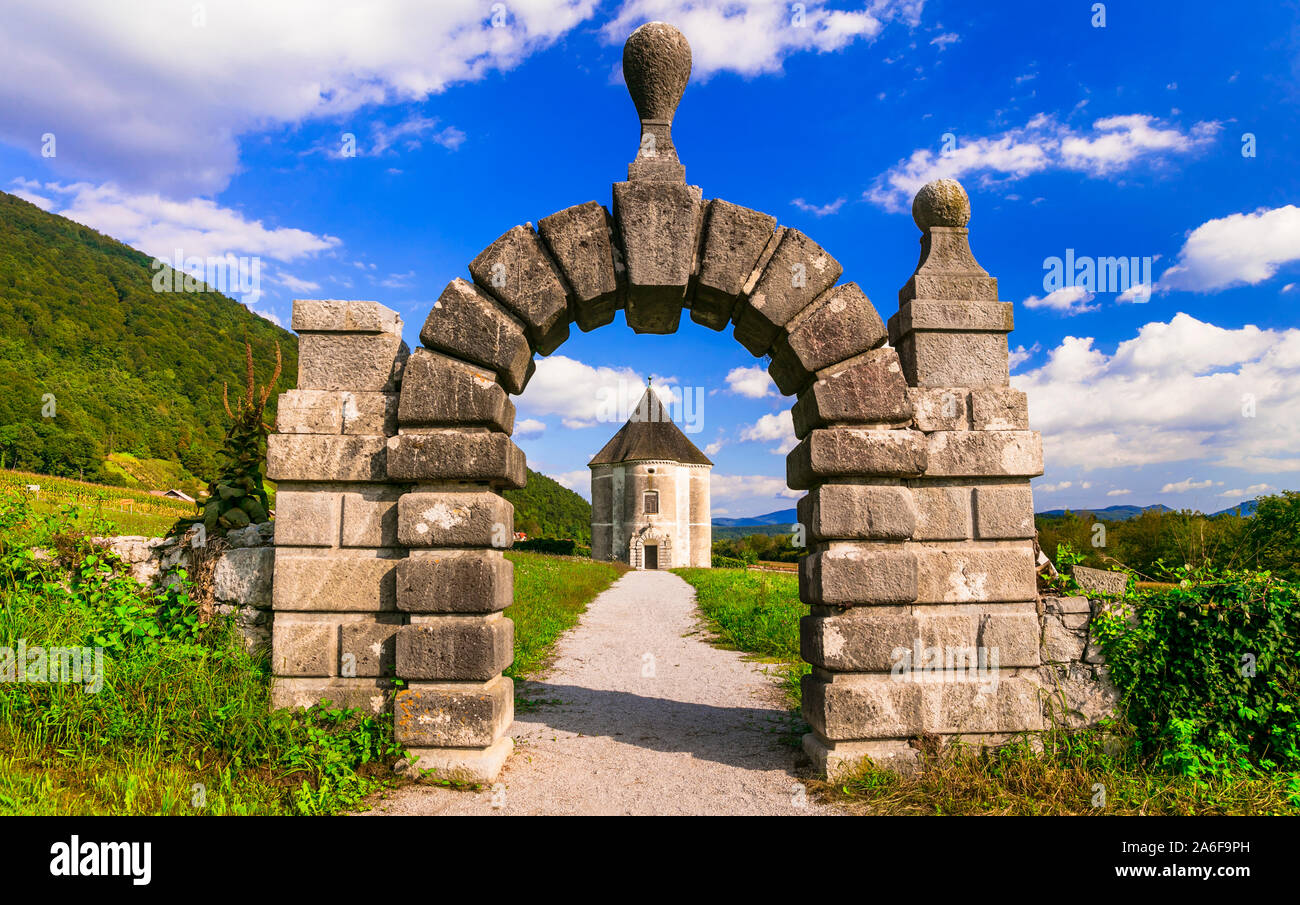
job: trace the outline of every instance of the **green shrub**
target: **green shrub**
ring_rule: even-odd
[[[713,568],[745,568],[747,563],[743,560],[714,553],[711,559],[711,564]]]

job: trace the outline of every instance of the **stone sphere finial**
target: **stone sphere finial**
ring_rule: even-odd
[[[942,178],[928,183],[917,192],[912,205],[912,215],[918,227],[925,233],[932,227],[965,227],[970,221],[970,203],[966,191],[956,179]]]
[[[689,79],[692,63],[690,46],[683,34],[674,26],[661,22],[649,22],[636,29],[625,42],[623,53],[623,72],[627,87],[642,121],[670,123]]]

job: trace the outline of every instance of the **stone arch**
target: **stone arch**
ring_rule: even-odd
[[[594,200],[507,230],[438,296],[409,358],[393,345],[392,312],[364,303],[296,303],[293,327],[303,333],[305,369],[311,367],[313,335],[332,337],[335,367],[342,334],[384,397],[382,428],[323,447],[281,428],[269,450],[271,477],[289,482],[290,513],[335,510],[314,481],[374,481],[372,518],[381,520],[364,555],[334,556],[381,599],[374,615],[344,624],[282,585],[282,560],[299,575],[308,569],[293,530],[277,532],[276,610],[313,609],[320,618],[293,617],[285,634],[277,623],[274,655],[282,702],[306,700],[317,685],[303,684],[301,645],[326,643],[326,661],[376,637],[392,654],[351,687],[332,665],[314,666],[344,698],[376,694],[387,675],[406,681],[394,702],[398,740],[421,757],[421,766],[482,781],[493,779],[512,747],[513,686],[501,673],[512,657],[513,625],[501,613],[511,598],[512,567],[501,554],[512,538],[513,510],[499,491],[525,483],[524,453],[511,441],[517,396],[532,377],[534,354],[552,354],[568,337],[571,323],[585,332],[609,324],[620,309],[636,333],[672,333],[683,315],[715,331],[727,327],[752,355],[769,357],[769,372],[782,394],[798,397],[791,412],[799,444],[786,458],[789,487],[808,491],[797,510],[811,548],[800,564],[800,596],[811,609],[801,626],[803,656],[814,668],[804,681],[805,750],[831,775],[865,756],[901,762],[915,757],[907,741],[925,733],[985,740],[1040,726],[1043,713],[1028,671],[1040,666],[1030,479],[1042,471],[1038,436],[1028,430],[1024,395],[1008,388],[1007,341],[1012,309],[968,249],[966,193],[949,179],[920,191],[912,212],[922,232],[920,259],[887,323],[829,253],[797,229],[688,185],[671,138],[671,119],[689,75],[689,49],[676,29],[654,22],[634,33],[625,47],[624,72],[641,120],[642,140],[625,182],[614,183],[612,212]],[[997,652],[983,682],[916,682],[931,648]],[[347,490],[338,504],[344,542],[350,528]]]
[[[634,569],[645,569],[644,548],[652,544],[659,548],[659,554],[658,569],[669,569],[674,567],[674,562],[672,554],[672,539],[669,533],[654,525],[647,525],[629,539],[629,565]]]

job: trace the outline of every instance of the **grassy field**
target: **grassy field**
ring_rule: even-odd
[[[178,518],[195,515],[195,505],[178,500],[152,495],[146,491],[98,484],[11,470],[0,470],[0,493],[13,492],[24,496],[35,511],[52,515],[70,504],[78,509],[72,524],[88,530],[92,524],[101,523],[107,533],[156,537],[165,535]],[[27,486],[38,486],[40,491],[27,491]]]
[[[403,783],[391,770],[402,754],[392,737],[392,720],[319,707],[306,712],[269,711],[269,660],[247,654],[227,624],[198,625],[195,605],[183,591],[149,594],[111,565],[67,514],[52,514],[33,507],[20,494],[0,494],[0,647],[102,647],[102,687],[93,693],[82,683],[0,681],[0,814],[328,814],[357,808],[369,793]],[[506,611],[517,620],[515,676],[541,669],[559,635],[574,623],[592,596],[615,580],[619,570],[609,565],[529,554],[508,554],[515,563],[516,603]],[[34,544],[57,552],[53,559],[33,556]]]
[[[1300,814],[1300,778],[1293,774],[1225,780],[1168,775],[1147,769],[1124,737],[1091,730],[1080,732],[1053,731],[994,752],[955,747],[931,758],[927,770],[907,777],[869,764],[851,778],[832,784],[809,779],[810,787],[823,798],[857,814],[883,815],[1012,814],[1171,814]],[[793,709],[799,706],[798,677],[809,669],[799,657],[799,618],[808,611],[799,600],[797,575],[738,569],[681,569],[675,571],[696,588],[699,608],[723,645],[783,665],[782,684]],[[1105,808],[1093,806],[1099,786],[1106,790]]]
[[[722,646],[750,653],[763,660],[780,665],[781,684],[791,708],[797,710],[800,705],[800,677],[809,670],[799,655],[799,620],[808,610],[799,600],[797,575],[789,572],[731,569],[678,569],[673,571],[695,587],[698,606]]]

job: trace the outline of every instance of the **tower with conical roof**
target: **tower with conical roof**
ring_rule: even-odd
[[[706,568],[711,565],[710,472],[713,464],[687,437],[671,419],[659,396],[649,386],[629,419],[588,464],[592,472],[592,558],[623,561],[635,569],[664,569],[686,566]]]

